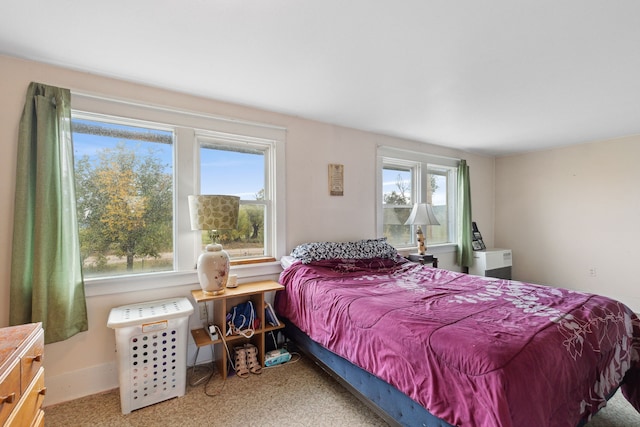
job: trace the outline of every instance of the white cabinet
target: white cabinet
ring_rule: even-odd
[[[511,279],[512,259],[512,253],[510,249],[488,248],[481,251],[474,251],[474,260],[473,264],[469,269],[469,274],[481,276],[501,278],[504,279]]]

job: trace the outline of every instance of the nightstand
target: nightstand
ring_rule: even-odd
[[[431,254],[426,254],[422,255],[418,254],[409,254],[407,258],[411,261],[413,262],[417,262],[424,265],[426,264],[430,264],[435,268],[439,267],[438,266],[438,259],[434,256]]]
[[[281,291],[285,287],[274,281],[261,281],[242,284],[235,288],[227,288],[223,294],[211,296],[206,295],[200,290],[193,290],[192,295],[197,304],[213,301],[213,323],[219,327],[225,336],[225,340],[231,353],[235,346],[250,342],[257,346],[258,352],[258,359],[261,366],[265,367],[265,334],[285,327],[281,321],[279,326],[268,325],[265,320],[265,293]],[[226,323],[226,315],[233,306],[251,300],[261,321],[260,328],[256,330],[250,340],[240,335],[226,335],[228,327]],[[224,380],[228,376],[227,363],[228,356],[221,337],[213,341],[207,331],[203,328],[190,331],[198,349],[213,344],[218,370]]]

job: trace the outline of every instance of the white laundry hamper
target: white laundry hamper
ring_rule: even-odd
[[[134,410],[175,397],[184,396],[186,381],[188,317],[195,310],[187,298],[181,297],[134,304],[113,308],[110,313],[107,326],[115,330],[119,377],[121,409],[123,414],[127,414]]]

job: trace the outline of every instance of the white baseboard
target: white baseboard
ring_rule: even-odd
[[[47,391],[43,405],[44,407],[111,390],[119,387],[118,380],[118,368],[116,362],[105,364],[70,372],[56,376],[49,376],[45,369],[45,382]]]
[[[45,383],[47,388],[47,392],[43,405],[45,407],[108,391],[119,388],[118,363],[117,361],[107,363],[87,368],[72,371],[55,376],[50,375],[45,366]],[[201,349],[196,364],[204,364],[212,362],[212,355],[210,346],[206,346]],[[187,353],[187,367],[193,365],[196,348],[195,344],[189,343]]]

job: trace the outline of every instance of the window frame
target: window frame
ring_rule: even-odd
[[[229,140],[259,141],[272,143],[272,149],[266,173],[270,174],[270,184],[273,218],[269,221],[272,256],[264,261],[232,266],[232,271],[241,281],[243,277],[256,277],[278,274],[281,270],[278,260],[285,252],[286,243],[285,156],[286,128],[278,126],[222,117],[209,114],[78,92],[72,92],[71,106],[73,114],[97,118],[105,116],[124,121],[132,121],[162,128],[168,127],[174,129],[174,159],[173,163],[174,181],[174,267],[172,271],[85,279],[86,296],[92,296],[141,291],[176,286],[191,286],[198,283],[195,265],[200,252],[198,241],[199,234],[191,230],[187,200],[189,194],[199,194],[199,151],[198,134],[213,134]]]
[[[410,212],[415,200],[419,200],[419,197],[421,185],[420,173],[421,163],[411,160],[383,157],[382,160],[382,165],[379,169],[382,179],[384,179],[384,169],[395,170],[404,170],[408,172],[410,177],[411,182],[410,186],[409,203],[408,205],[392,205],[406,208]],[[379,194],[382,211],[382,227],[377,234],[380,236],[384,236],[384,207],[385,205],[382,191],[383,181],[381,181],[380,194]],[[410,240],[407,246],[398,246],[396,242],[389,242],[400,249],[411,247],[410,245],[415,246],[415,236],[410,232]]]
[[[457,229],[456,224],[458,207],[457,202],[457,169],[459,165],[459,159],[431,155],[426,153],[384,146],[378,146],[377,165],[376,222],[378,236],[383,237],[384,229],[383,171],[386,167],[397,167],[410,168],[412,176],[411,195],[411,204],[424,202],[427,196],[428,182],[428,175],[434,173],[438,174],[442,171],[448,174],[447,183],[448,228],[447,233],[449,241],[444,243],[428,243],[429,250],[436,253],[445,251],[457,245]],[[411,251],[417,244],[415,235],[411,232],[411,240],[408,245],[396,247],[400,251]]]
[[[172,157],[175,157],[175,145],[176,137],[175,132],[176,128],[170,125],[140,120],[139,119],[116,117],[112,115],[98,114],[92,112],[80,111],[71,109],[72,121],[75,119],[91,121],[114,125],[120,125],[136,127],[144,129],[152,129],[172,133],[172,139],[171,148],[173,153]],[[174,257],[174,264],[172,270],[154,272],[127,274],[123,274],[111,276],[95,277],[84,277],[84,281],[90,283],[95,280],[106,279],[129,276],[137,276],[141,274],[151,274],[172,272],[175,271],[175,256]],[[175,191],[175,168],[172,163],[172,178],[173,188]],[[175,225],[174,223],[173,244],[174,255],[175,253]],[[175,210],[175,196],[172,205]]]
[[[249,263],[263,262],[267,260],[275,260],[277,252],[276,239],[273,233],[277,229],[275,221],[277,217],[273,198],[275,193],[275,177],[273,171],[276,146],[276,141],[252,137],[247,137],[235,135],[231,136],[225,133],[198,130],[195,135],[197,148],[197,160],[196,164],[201,165],[200,154],[203,144],[210,148],[220,147],[231,148],[238,148],[239,152],[244,146],[262,152],[264,159],[264,200],[240,199],[240,205],[265,205],[264,242],[265,255],[256,257],[236,258],[231,258],[231,266]],[[200,174],[197,178],[197,189],[201,188]],[[198,245],[198,251],[202,250]]]

